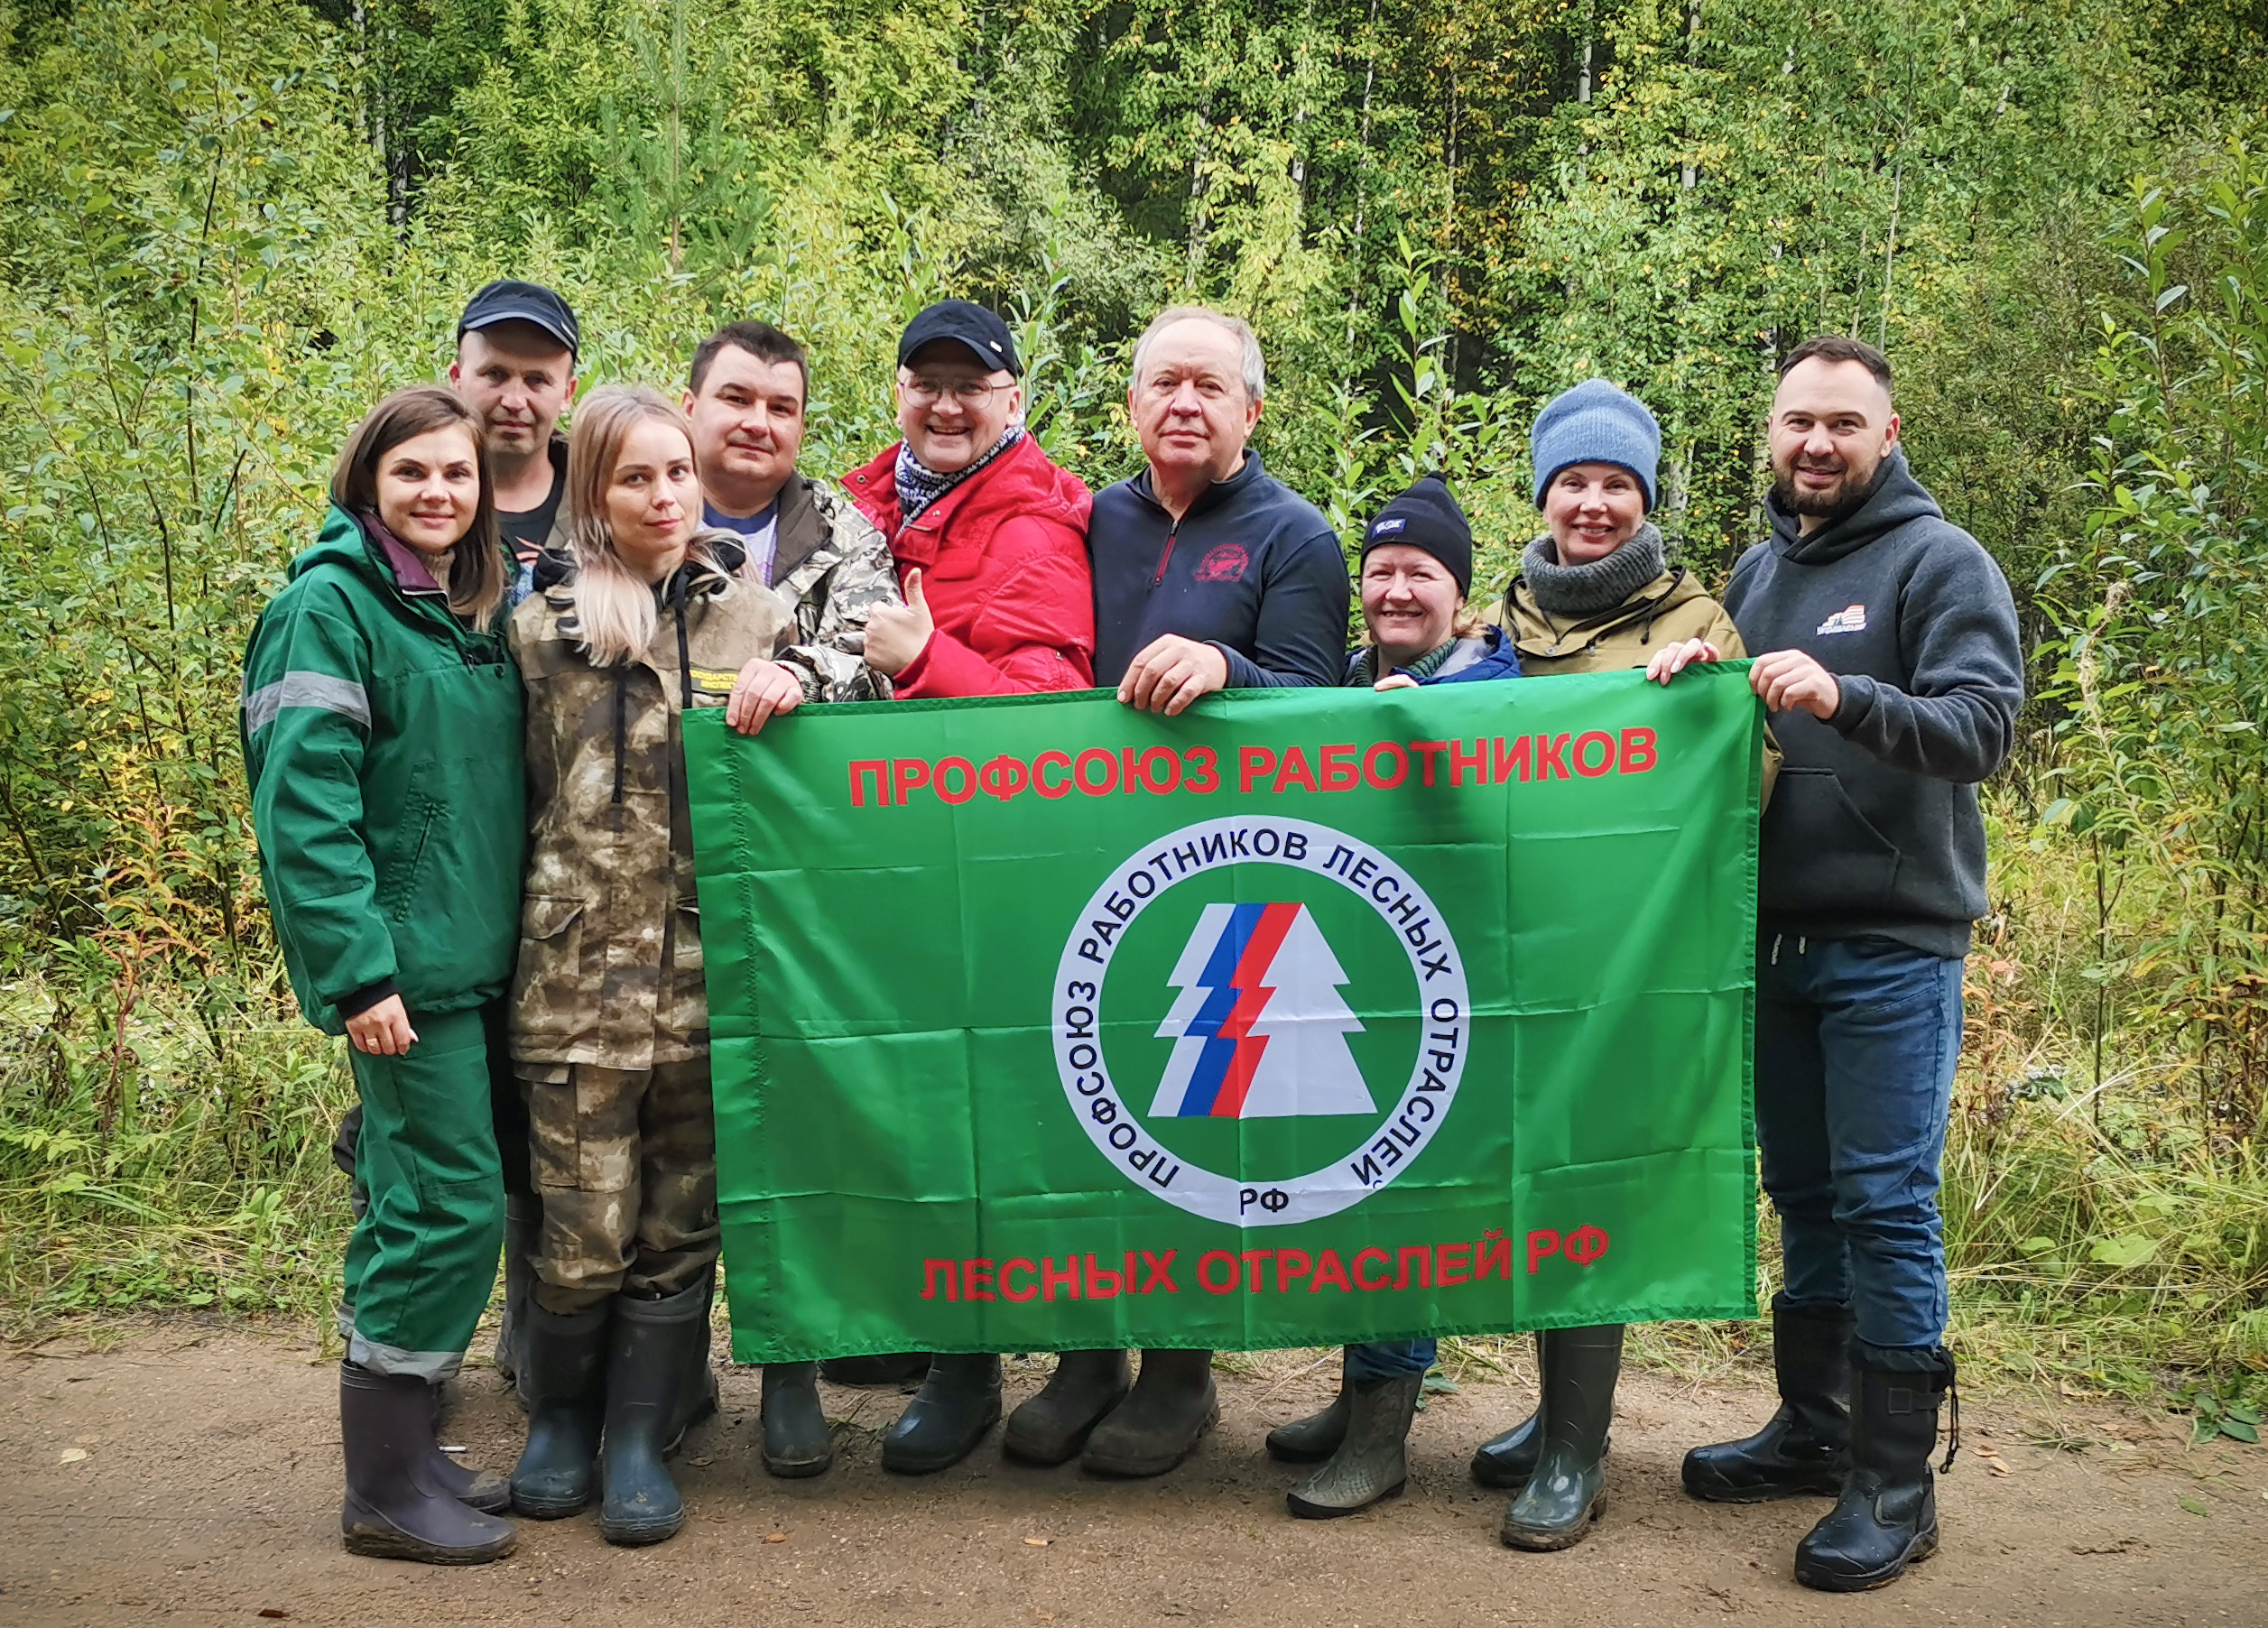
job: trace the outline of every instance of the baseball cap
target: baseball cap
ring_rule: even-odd
[[[467,332],[509,321],[527,322],[551,336],[575,355],[579,355],[579,329],[574,312],[563,297],[547,286],[524,282],[505,280],[490,282],[477,292],[466,307],[458,326],[458,338]]]
[[[949,300],[931,304],[917,315],[903,332],[897,352],[899,365],[905,365],[922,347],[938,340],[950,340],[963,345],[987,371],[1004,369],[1016,377],[1023,372],[1010,329],[1001,318],[983,308],[967,301]]]

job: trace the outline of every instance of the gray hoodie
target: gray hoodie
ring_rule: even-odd
[[[1771,719],[1786,758],[1761,830],[1760,928],[1831,939],[1878,934],[1940,957],[1966,954],[1972,923],[1986,911],[1985,835],[1975,788],[2007,758],[2023,696],[2023,666],[2012,596],[1998,565],[1970,535],[1949,523],[1897,451],[1867,501],[1856,512],[1800,537],[1797,517],[1767,500],[1773,535],[1738,561],[1724,601],[1751,653],[1802,649],[1838,677],[1842,700],[1831,721],[1792,708]]]

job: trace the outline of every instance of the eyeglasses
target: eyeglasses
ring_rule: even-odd
[[[965,380],[949,384],[928,379],[900,379],[897,387],[903,398],[914,407],[928,407],[948,397],[959,405],[973,410],[981,409],[997,391],[1014,386],[980,379]]]

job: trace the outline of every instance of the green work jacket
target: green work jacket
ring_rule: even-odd
[[[262,875],[290,979],[310,1022],[342,1033],[345,1019],[396,993],[412,1013],[460,1011],[499,997],[511,981],[526,837],[522,689],[502,634],[468,628],[434,585],[403,581],[381,544],[351,515],[333,507],[316,544],[298,558],[255,626],[245,660],[241,728]]]

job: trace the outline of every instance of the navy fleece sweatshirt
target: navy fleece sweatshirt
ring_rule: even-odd
[[[1330,686],[1340,682],[1347,645],[1350,590],[1347,567],[1337,537],[1319,511],[1265,473],[1258,455],[1248,450],[1241,469],[1209,488],[1177,523],[1153,495],[1147,471],[1096,495],[1087,536],[1096,597],[1096,684],[1117,686],[1134,656],[1159,636],[1172,634],[1214,644],[1227,657],[1229,688]]]
[[[1761,829],[1760,924],[1763,930],[1837,939],[1878,934],[1938,956],[1965,955],[1973,922],[1986,910],[1985,835],[1975,787],[1998,769],[2009,753],[2023,698],[2023,660],[2012,595],[1998,565],[1970,535],[1949,523],[1897,451],[1867,501],[1853,513],[1804,535],[1775,495],[1767,502],[1773,535],[1738,561],[1724,602],[1751,653],[1802,649],[1837,676],[1842,701],[1830,721],[1791,708],[1771,718],[1785,759]]]

